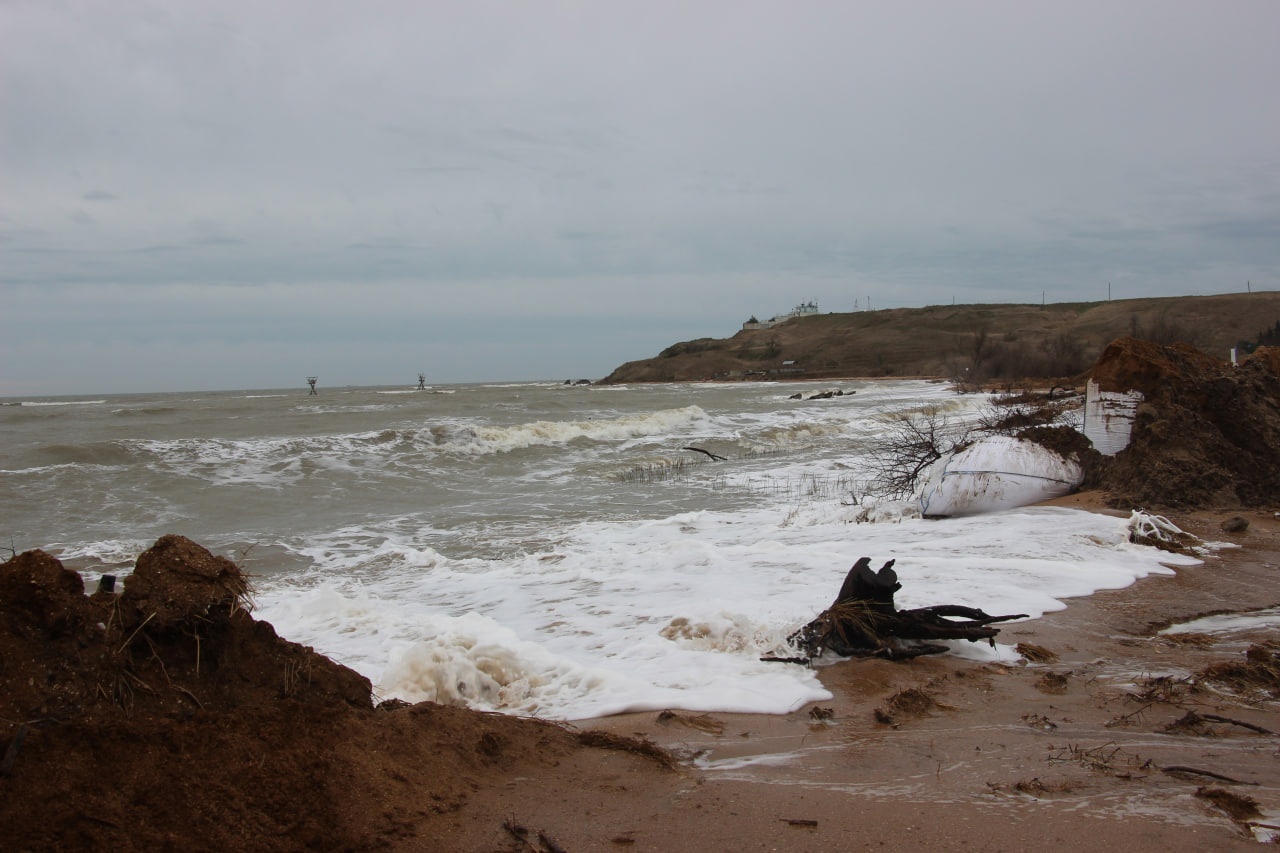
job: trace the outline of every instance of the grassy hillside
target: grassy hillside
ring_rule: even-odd
[[[1261,333],[1280,322],[1280,291],[1255,293],[1035,305],[977,304],[799,316],[769,329],[743,330],[727,339],[706,338],[674,344],[655,357],[621,365],[603,383],[683,381],[746,378],[832,378],[901,376],[966,377],[976,381],[1077,375],[1091,366],[1107,343],[1126,334],[1166,344],[1184,340],[1223,360],[1238,341],[1256,341]]]

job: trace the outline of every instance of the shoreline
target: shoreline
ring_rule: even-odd
[[[1254,798],[1266,823],[1280,825],[1280,739],[1232,725],[1213,726],[1214,737],[1164,733],[1191,708],[1280,732],[1280,716],[1274,702],[1251,708],[1226,694],[1134,701],[1153,679],[1173,672],[1179,678],[1244,652],[1239,640],[1201,647],[1160,639],[1155,629],[1210,613],[1247,611],[1280,606],[1280,519],[1270,510],[1177,513],[1172,521],[1205,540],[1241,544],[1209,555],[1202,564],[1068,601],[1063,610],[1003,627],[999,642],[1035,644],[1059,656],[1047,663],[983,664],[943,654],[907,662],[847,661],[823,667],[819,676],[834,698],[785,715],[635,713],[579,722],[577,726],[649,741],[673,752],[687,766],[675,779],[643,773],[575,770],[608,781],[616,794],[557,780],[551,792],[518,786],[503,793],[503,807],[529,825],[541,827],[567,849],[681,850],[949,849],[1020,850],[1050,842],[1081,850],[1117,846],[1179,850],[1239,849],[1258,843],[1204,793],[1220,789]],[[1121,516],[1099,493],[1080,493],[1048,503]],[[1168,767],[1190,767],[1257,784],[1229,785],[1206,775],[1166,773]],[[1230,515],[1244,515],[1251,523],[1244,534],[1224,534],[1218,524]],[[1249,639],[1276,640],[1279,632],[1270,627]],[[477,802],[463,820],[479,820],[485,807]]]
[[[953,655],[839,661],[817,672],[832,698],[785,714],[633,713],[566,724],[425,703],[371,705],[368,679],[278,635],[237,605],[248,584],[239,567],[181,536],[165,536],[140,557],[125,592],[84,594],[82,578],[42,552],[27,552],[6,562],[6,630],[0,637],[0,818],[15,849],[356,849],[482,851],[954,850],[1021,851],[1051,842],[1072,849],[1243,850],[1280,828],[1280,630],[1276,618],[1242,633],[1164,638],[1158,629],[1206,614],[1280,608],[1280,514],[1272,508],[1173,513],[1177,526],[1206,540],[1240,545],[1208,554],[1201,563],[1066,601],[1064,609],[1000,627],[999,643],[1022,646],[1018,663],[977,661]],[[1246,661],[1266,661],[1265,698],[1253,702],[1210,677],[1211,666]],[[1051,501],[1061,506],[1123,516],[1094,491]],[[1221,522],[1236,514],[1251,522],[1243,533],[1223,533]]]

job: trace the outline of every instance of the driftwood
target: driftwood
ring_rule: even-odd
[[[726,461],[726,457],[720,456],[705,449],[691,446],[682,447],[683,450],[697,452],[704,454],[714,461]]]
[[[949,651],[949,647],[934,641],[950,639],[985,640],[993,645],[999,629],[991,627],[994,623],[1026,618],[1026,614],[992,616],[981,610],[959,605],[940,605],[910,610],[897,610],[894,604],[894,595],[901,587],[893,568],[895,560],[889,560],[878,572],[870,569],[870,558],[863,557],[851,568],[835,600],[830,607],[788,638],[788,644],[802,652],[803,657],[768,657],[764,660],[807,663],[827,650],[844,657],[878,657],[904,659]]]

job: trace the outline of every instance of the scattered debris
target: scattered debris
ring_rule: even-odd
[[[671,752],[646,739],[625,736],[599,730],[587,730],[577,734],[578,741],[585,746],[628,752],[648,758],[666,769],[675,770],[679,768],[680,764]]]
[[[872,714],[877,722],[895,727],[900,726],[900,717],[917,717],[922,716],[935,709],[945,709],[945,706],[939,704],[930,693],[920,688],[913,687],[900,690],[887,699],[884,707],[877,707]]]
[[[1105,728],[1112,728],[1127,725],[1137,720],[1141,720],[1142,715],[1154,705],[1154,703],[1149,703],[1132,712],[1121,715],[1109,721],[1105,724]]]
[[[1036,689],[1044,693],[1058,695],[1066,693],[1068,689],[1070,672],[1064,673],[1044,672],[1036,682],[1035,685]]]
[[[863,557],[850,569],[834,602],[830,607],[788,638],[788,644],[802,652],[802,656],[769,656],[761,659],[770,661],[808,663],[826,650],[843,657],[882,657],[890,659],[904,659],[950,651],[948,646],[932,641],[949,639],[986,640],[994,646],[994,638],[999,632],[991,623],[1026,618],[1026,614],[992,616],[980,610],[958,605],[942,605],[911,610],[896,610],[893,595],[901,588],[891,558],[878,572],[870,569],[870,558]]]
[[[714,461],[726,461],[727,458],[716,454],[701,448],[690,446],[681,448],[685,450],[704,454]]]
[[[1211,634],[1193,632],[1168,633],[1159,635],[1159,641],[1164,644],[1175,646],[1206,649],[1216,644],[1219,640]]]
[[[657,721],[664,724],[674,722],[718,736],[722,734],[725,726],[723,722],[707,714],[693,715],[684,715],[668,709],[658,713]]]
[[[1204,544],[1200,539],[1182,530],[1162,516],[1152,515],[1141,510],[1134,510],[1129,521],[1129,541],[1136,544],[1154,547],[1167,552],[1194,555]]]
[[[1023,715],[1021,719],[1030,727],[1046,731],[1053,731],[1058,728],[1057,724],[1048,718],[1042,715],[1029,713]]]
[[[1050,663],[1058,660],[1057,654],[1043,647],[1034,644],[1023,642],[1016,643],[1015,649],[1021,657],[1032,663]]]
[[[1163,728],[1166,733],[1191,734],[1202,736],[1214,736],[1216,733],[1210,724],[1214,722],[1236,726],[1265,735],[1276,735],[1277,733],[1263,727],[1243,721],[1215,714],[1201,714],[1191,710],[1178,720],[1168,724]]]
[[[1189,678],[1176,678],[1172,676],[1159,676],[1142,679],[1138,682],[1136,692],[1129,694],[1130,699],[1145,703],[1177,704],[1183,700],[1187,694],[1195,690],[1195,682]]]
[[[1280,658],[1265,646],[1254,644],[1245,651],[1245,661],[1229,661],[1212,664],[1200,671],[1198,675],[1201,680],[1226,687],[1250,700],[1274,700],[1280,697]]]
[[[1201,787],[1195,792],[1195,796],[1207,801],[1225,813],[1237,822],[1245,822],[1262,816],[1258,802],[1250,797],[1230,792],[1220,788],[1211,788]]]
[[[1173,765],[1160,768],[1162,772],[1171,775],[1200,776],[1231,784],[1255,786],[1259,783],[1243,781],[1211,771],[1179,765]]]
[[[988,790],[992,793],[1006,794],[1013,793],[1038,799],[1057,793],[1068,793],[1077,789],[1079,784],[1068,780],[1046,783],[1037,777],[1028,780],[1020,780],[1011,785],[1004,783],[990,782],[986,783]]]
[[[1134,779],[1133,771],[1144,771],[1153,768],[1152,760],[1144,760],[1139,755],[1127,752],[1113,742],[1109,742],[1096,747],[1085,748],[1074,745],[1059,750],[1048,758],[1049,762],[1073,762],[1095,772],[1099,772],[1126,779]]]

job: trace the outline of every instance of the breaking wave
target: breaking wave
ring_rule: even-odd
[[[706,412],[697,405],[608,419],[558,422],[538,421],[507,426],[441,426],[431,428],[439,449],[451,452],[473,455],[505,453],[537,446],[566,445],[576,440],[607,441],[625,441],[677,432],[693,424],[710,420]]]

